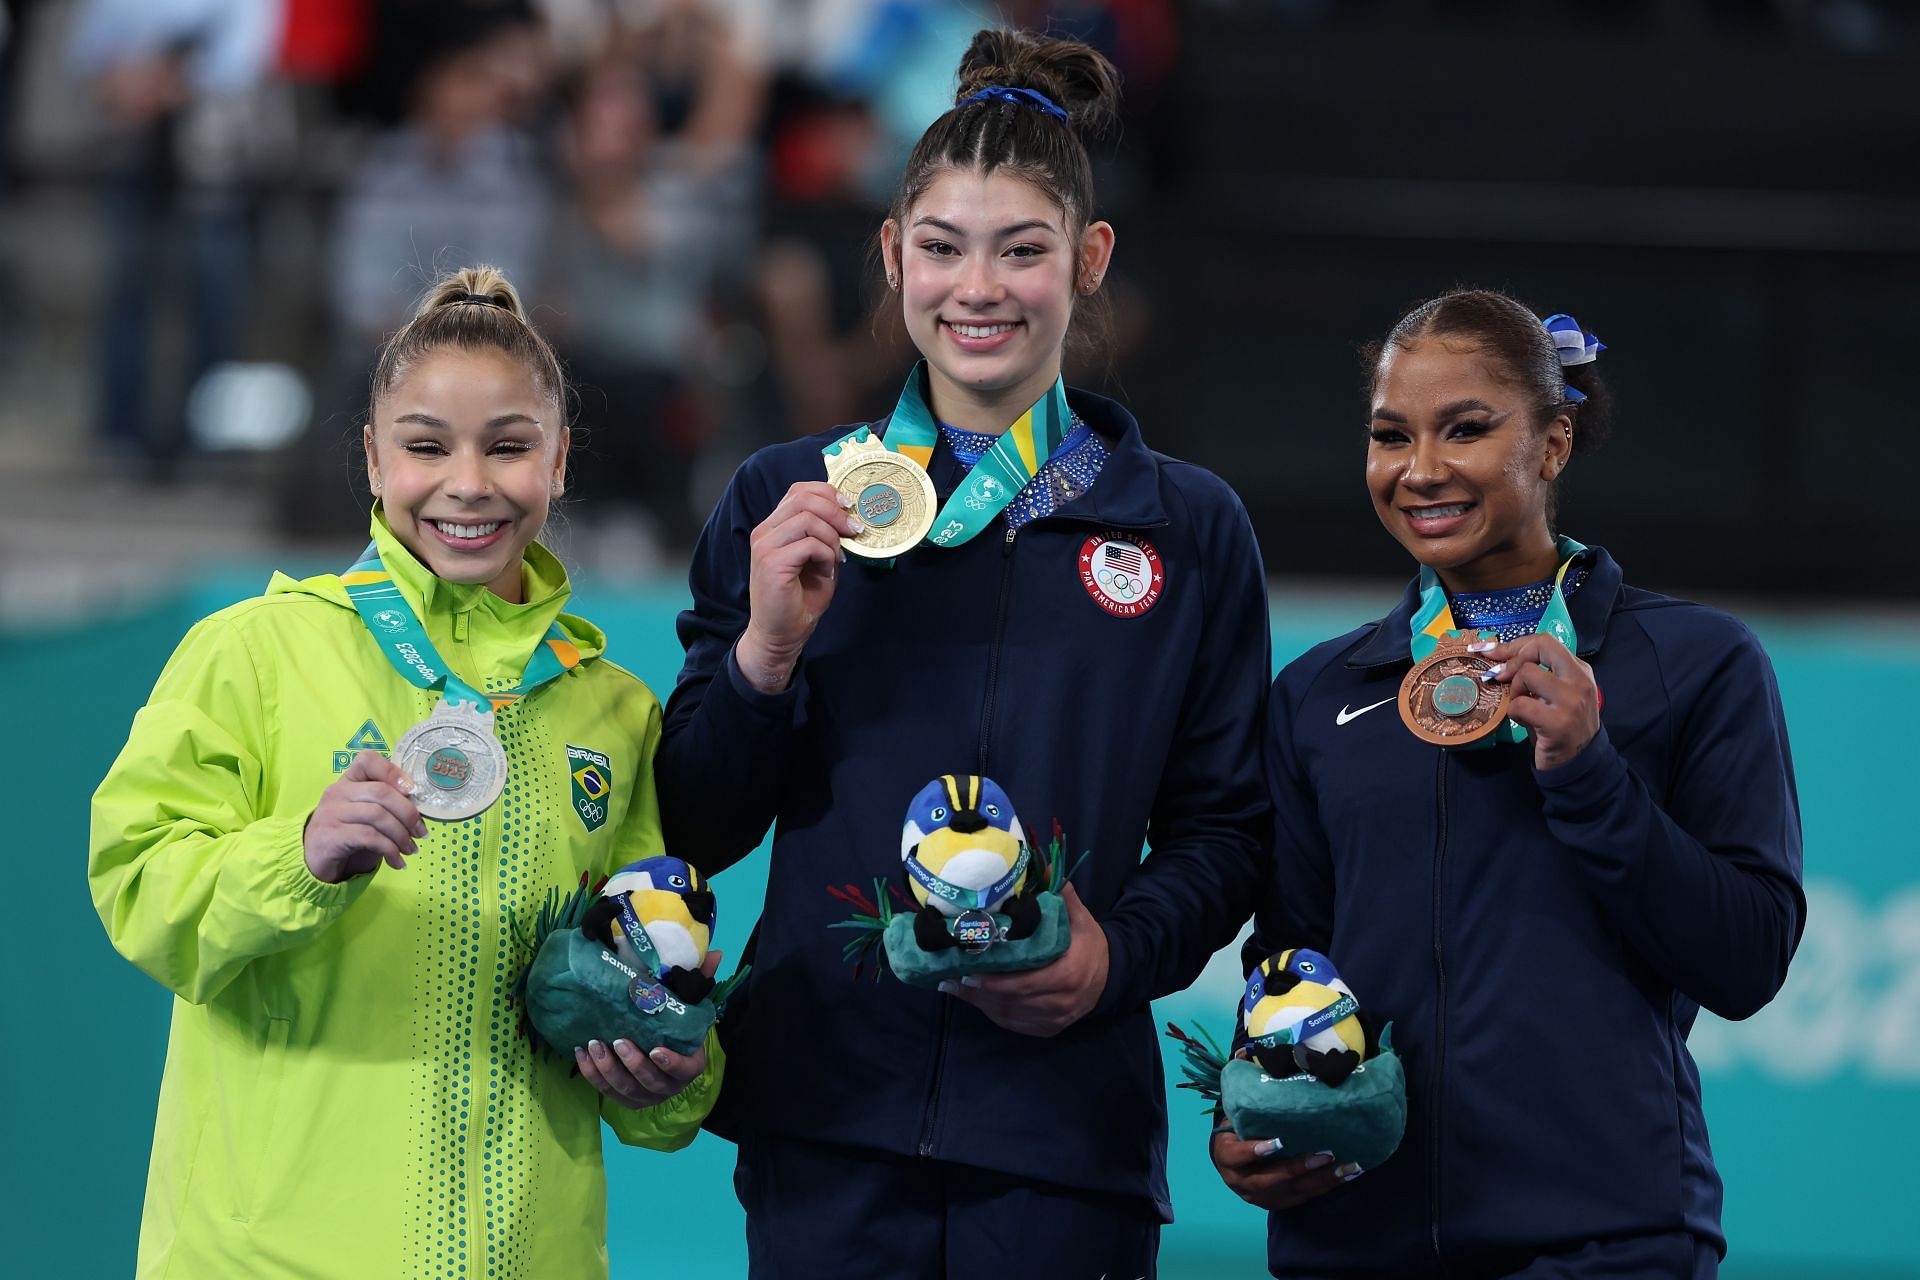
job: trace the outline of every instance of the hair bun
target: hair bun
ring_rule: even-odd
[[[1096,135],[1117,119],[1120,92],[1118,71],[1101,52],[1081,42],[1039,36],[1013,30],[989,29],[978,32],[960,63],[956,105],[981,90],[992,87],[1027,89],[1042,93],[1067,112],[1071,126],[1085,134]]]
[[[527,315],[517,290],[499,270],[490,266],[481,265],[461,269],[444,275],[436,281],[421,302],[415,313],[416,318],[438,309],[481,302],[492,304],[509,313],[522,322],[527,322]]]

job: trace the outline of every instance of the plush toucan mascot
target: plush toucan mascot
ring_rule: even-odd
[[[711,993],[715,982],[702,971],[716,921],[715,898],[695,869],[682,859],[661,855],[628,864],[610,877],[582,920],[581,931],[631,962],[637,961],[636,948],[629,941],[623,919],[628,911],[646,934],[659,963],[653,975],[681,1000],[694,1005]]]
[[[1270,1077],[1283,1078],[1304,1071],[1329,1086],[1340,1086],[1363,1060],[1378,1052],[1378,1030],[1326,956],[1315,951],[1302,948],[1283,951],[1262,961],[1250,975],[1241,1008],[1243,1027],[1248,1040],[1246,1051]]]
[[[1019,940],[1033,935],[1043,918],[1036,895],[1044,882],[1008,796],[993,780],[976,775],[945,775],[923,787],[910,804],[902,832],[901,854],[912,894],[921,907],[914,921],[914,938],[923,951],[934,952],[960,945],[952,934],[951,919],[969,911],[1000,912],[1008,917],[1007,940]]]

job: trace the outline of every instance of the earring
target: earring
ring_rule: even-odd
[[[888,272],[886,278],[887,286],[891,289],[897,287],[897,280],[894,273]]]
[[[1082,287],[1082,292],[1088,294],[1095,292],[1098,288],[1101,282],[1101,277],[1096,275],[1089,278]]]
[[[377,493],[381,492],[382,488],[382,485],[380,481],[376,480],[372,482],[371,487],[372,492]]]

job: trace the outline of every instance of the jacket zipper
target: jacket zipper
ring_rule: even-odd
[[[1009,522],[1003,543],[1003,569],[996,607],[995,627],[990,648],[986,690],[981,720],[978,771],[983,777],[987,773],[992,718],[996,696],[998,660],[1003,641],[1011,578],[1011,556],[1017,531]],[[921,1157],[933,1157],[935,1147],[933,1136],[938,1114],[938,1107],[952,1014],[951,1000],[941,1002],[933,1071],[917,1151]]]
[[[1435,847],[1433,871],[1434,881],[1432,906],[1433,952],[1437,981],[1435,1048],[1428,1097],[1430,1216],[1431,1240],[1436,1261],[1442,1260],[1440,1228],[1441,1124],[1440,1097],[1446,1045],[1445,1032],[1447,991],[1442,934],[1444,873],[1448,831],[1447,794],[1447,754],[1440,750],[1436,768],[1438,833]]]

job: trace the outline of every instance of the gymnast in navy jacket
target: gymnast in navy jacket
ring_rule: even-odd
[[[1213,1159],[1230,1187],[1270,1213],[1268,1263],[1274,1276],[1712,1276],[1726,1247],[1698,1074],[1685,1040],[1700,1008],[1737,1020],[1760,1010],[1779,989],[1804,926],[1799,813],[1781,705],[1769,659],[1747,627],[1724,613],[1629,586],[1610,555],[1553,534],[1553,491],[1560,472],[1604,430],[1607,396],[1594,371],[1600,344],[1564,315],[1542,320],[1503,294],[1462,290],[1419,305],[1391,330],[1373,365],[1366,479],[1380,519],[1421,565],[1420,576],[1386,617],[1312,649],[1281,671],[1269,702],[1267,769],[1277,814],[1274,871],[1260,898],[1248,960],[1298,944],[1326,950],[1367,1009],[1392,1023],[1408,1079],[1408,1129],[1401,1150],[1373,1171],[1215,1133]],[[1450,620],[1498,635],[1485,652],[1514,691],[1510,717],[1527,731],[1476,749],[1444,749],[1416,738],[1395,705],[1421,633],[1437,634]]]

